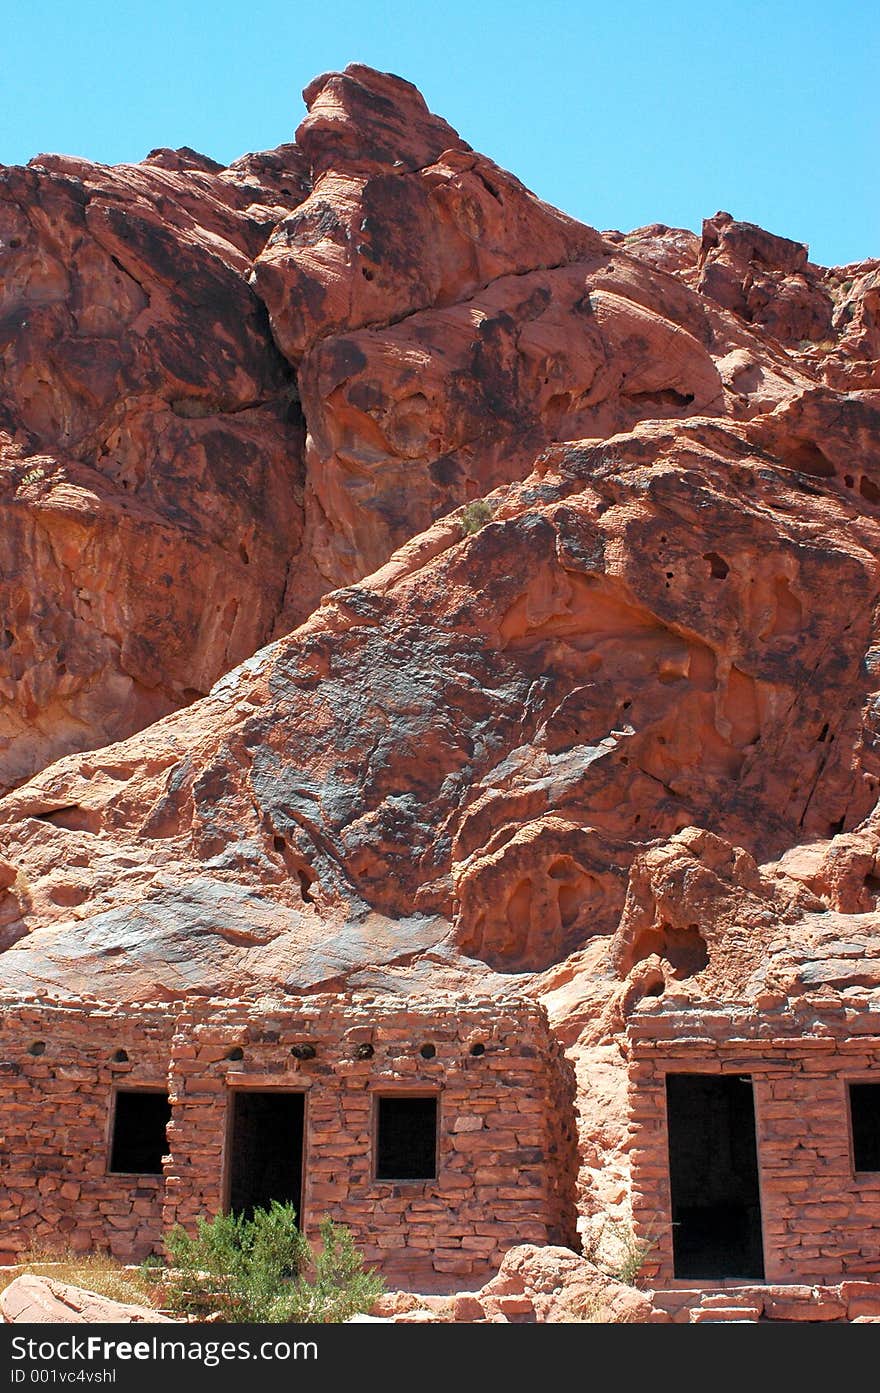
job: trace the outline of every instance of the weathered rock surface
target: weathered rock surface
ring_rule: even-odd
[[[0,1295],[0,1314],[6,1323],[40,1324],[45,1323],[172,1323],[168,1317],[149,1307],[119,1302],[50,1277],[27,1274],[15,1279]]]
[[[713,414],[743,420],[798,398],[816,382],[869,388],[877,353],[876,267],[872,262],[836,278],[807,262],[806,248],[716,215],[702,237],[659,226],[603,236],[548,206],[462,140],[405,81],[355,65],[312,82],[296,142],[222,166],[188,149],[154,151],[142,164],[107,168],[68,156],[42,155],[0,177],[0,507],[4,518],[0,581],[6,618],[0,645],[0,788],[13,786],[61,754],[118,739],[202,695],[223,672],[307,616],[325,590],[356,582],[443,514],[525,474],[548,443],[627,432],[640,420]]]
[[[118,738],[204,693],[216,678],[288,623],[288,575],[302,532],[302,422],[294,374],[269,339],[264,306],[246,282],[248,267],[275,220],[303,196],[304,164],[300,151],[284,147],[268,157],[252,156],[225,171],[191,152],[156,152],[141,165],[109,169],[61,156],[38,156],[29,167],[0,173],[0,594],[3,616],[0,662],[0,787],[14,784],[61,753]]]
[[[4,909],[7,972],[95,991],[108,973],[118,991],[182,990],[178,955],[190,985],[218,991],[231,979],[282,975],[294,986],[404,951],[424,950],[448,935],[459,952],[501,971],[543,970],[617,925],[624,906],[628,868],[637,849],[694,824],[723,835],[762,861],[856,825],[873,810],[879,774],[871,737],[873,610],[878,594],[878,524],[869,505],[856,517],[845,482],[802,474],[768,452],[764,424],[699,421],[647,424],[603,444],[566,445],[545,456],[535,476],[492,497],[493,521],[467,537],[455,520],[440,524],[409,570],[405,553],[368,582],[328,597],[305,626],[220,683],[211,697],[120,746],[59,762],[4,801],[5,855],[28,884],[10,883]],[[870,426],[871,407],[852,402],[857,421]]]
[[[373,1307],[375,1316],[399,1323],[480,1323],[500,1321],[514,1323],[637,1323],[669,1321],[670,1316],[654,1307],[650,1295],[609,1276],[585,1258],[566,1248],[525,1244],[509,1249],[496,1276],[478,1291],[449,1297],[418,1297],[408,1293],[388,1293]]]

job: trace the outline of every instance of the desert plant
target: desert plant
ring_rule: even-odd
[[[656,1241],[649,1234],[642,1238],[637,1236],[631,1224],[623,1220],[607,1220],[607,1229],[612,1242],[613,1256],[606,1259],[605,1269],[608,1275],[626,1285],[633,1286],[648,1256],[656,1245]]]
[[[194,1236],[178,1225],[165,1238],[173,1265],[168,1284],[168,1306],[177,1312],[204,1315],[217,1308],[230,1321],[265,1322],[285,1280],[293,1276],[308,1262],[310,1252],[306,1239],[297,1226],[294,1208],[273,1201],[269,1209],[256,1209],[251,1219],[240,1213],[221,1213],[210,1219],[199,1217]]]
[[[461,510],[458,516],[463,535],[469,535],[477,532],[493,518],[493,507],[485,498],[467,503]]]
[[[145,1283],[154,1284],[160,1279],[165,1269],[165,1265],[162,1259],[156,1254],[149,1254],[135,1269],[138,1278]]]
[[[372,1305],[385,1286],[373,1272],[365,1271],[349,1230],[325,1218],[320,1225],[321,1249],[313,1255],[308,1241],[297,1225],[294,1207],[273,1201],[268,1209],[255,1209],[252,1218],[230,1213],[198,1219],[194,1236],[178,1225],[165,1238],[173,1265],[167,1279],[167,1306],[173,1311],[202,1317],[218,1310],[226,1320],[237,1322],[337,1322]]]
[[[305,1323],[340,1323],[356,1313],[369,1311],[384,1289],[384,1281],[373,1269],[365,1270],[349,1229],[326,1218],[319,1225],[321,1246],[314,1256],[313,1268],[309,1279],[299,1276],[290,1283],[278,1299],[272,1319]]]

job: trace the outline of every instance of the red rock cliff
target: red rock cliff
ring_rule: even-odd
[[[639,995],[674,981],[699,994],[760,993],[769,971],[794,992],[830,934],[857,947],[858,973],[877,981],[880,633],[880,262],[823,270],[804,247],[718,213],[695,235],[661,226],[601,234],[552,209],[467,144],[404,81],[357,66],[312,82],[296,142],[222,168],[186,149],[111,170],[55,155],[4,172],[0,186],[3,636],[0,645],[0,764],[3,853],[0,941],[7,984],[136,1000],[282,984],[293,993],[339,984],[452,987],[479,977],[487,991],[514,972],[544,1000],[610,1121],[602,1137],[584,1134],[582,1163],[601,1193],[620,1200],[620,1022]]]

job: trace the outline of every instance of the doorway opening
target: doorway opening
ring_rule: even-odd
[[[666,1083],[675,1278],[764,1278],[764,1267],[755,1119],[752,1080],[746,1075],[669,1074]]]
[[[261,1092],[241,1089],[233,1091],[231,1097],[232,1112],[229,1143],[229,1209],[250,1218],[256,1208],[268,1209],[272,1200],[294,1205],[299,1225],[303,1226],[302,1195],[305,1094],[277,1091]]]

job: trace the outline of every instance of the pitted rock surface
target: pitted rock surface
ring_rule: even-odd
[[[827,269],[810,262],[808,248],[718,212],[697,234],[660,225],[600,233],[549,207],[461,139],[404,80],[358,66],[314,80],[296,140],[223,168],[186,148],[111,169],[52,154],[0,176],[0,487],[3,618],[0,653],[0,946],[7,986],[128,1001],[356,986],[397,992],[518,986],[543,998],[579,1072],[583,1212],[626,1207],[624,1021],[646,995],[758,1002],[879,985],[880,823],[880,338],[878,261]]]

